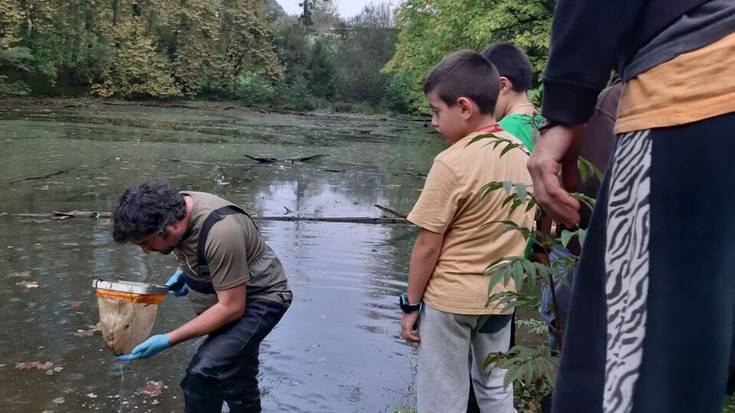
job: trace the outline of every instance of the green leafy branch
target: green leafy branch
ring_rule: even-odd
[[[509,181],[493,181],[482,186],[479,191],[477,197],[483,197],[502,188],[505,193],[505,197],[500,205],[503,208],[510,204],[511,206],[510,213],[512,214],[516,209],[522,205],[526,205],[525,211],[527,212],[533,209],[538,203],[535,197],[529,190],[530,186],[522,183],[516,183]]]
[[[517,345],[506,352],[502,353],[492,353],[487,356],[484,362],[484,368],[494,364],[494,368],[508,369],[504,379],[504,386],[507,386],[517,380],[521,381],[525,384],[537,383],[540,381],[546,380],[551,383],[555,381],[555,376],[559,361],[557,357],[552,356],[547,346],[533,346]]]
[[[577,228],[576,230],[572,231],[566,229],[562,230],[560,235],[559,240],[566,249],[572,238],[576,236],[578,237],[580,245],[583,245],[586,237],[587,229]]]
[[[528,241],[528,239],[534,236],[534,231],[528,228],[519,225],[513,221],[507,220],[494,220],[482,225],[485,226],[495,224],[504,224],[505,226],[498,235],[499,237],[508,232],[515,231],[519,232],[524,239],[524,240]]]
[[[601,183],[603,179],[603,172],[596,166],[591,162],[585,158],[579,155],[577,162],[578,168],[582,182],[586,182],[589,172]]]
[[[500,293],[492,294],[492,290],[502,282],[505,287],[513,280],[516,291],[522,291],[526,282],[531,286],[538,286],[539,277],[546,279],[550,276],[551,272],[549,267],[542,263],[531,261],[530,259],[520,256],[514,257],[502,257],[489,264],[483,273],[490,276],[490,280],[488,286],[488,303],[498,299],[503,299],[506,304],[511,296],[504,293]]]
[[[494,304],[506,311],[514,310],[519,307],[532,308],[538,308],[541,304],[541,293],[540,284],[524,283],[523,288],[516,291],[504,291],[492,294],[489,295],[487,305]]]
[[[574,192],[569,194],[580,202],[580,203],[585,205],[591,209],[593,209],[595,204],[595,199],[588,196],[584,194],[576,192]]]
[[[510,139],[501,137],[493,134],[481,134],[474,137],[467,145],[468,146],[481,140],[492,140],[492,142],[488,142],[485,146],[491,146],[496,150],[500,145],[504,145],[499,156],[502,157],[510,151],[516,149],[523,151],[527,153],[527,151],[522,143],[514,139]]]

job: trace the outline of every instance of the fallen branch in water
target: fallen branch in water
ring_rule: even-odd
[[[405,219],[407,218],[407,215],[397,211],[384,206],[378,205],[380,204],[375,204],[374,206],[382,211],[390,214],[397,217]]]
[[[318,154],[304,157],[288,158],[282,159],[272,158],[256,157],[246,154],[243,155],[248,158],[256,161],[260,163],[271,164],[269,163],[284,162],[292,163],[301,162],[306,162],[328,156],[325,154]]]
[[[278,221],[321,222],[344,223],[371,224],[405,224],[409,223],[405,218],[363,217],[315,217],[293,216],[252,216],[253,220],[258,221]],[[13,214],[13,216],[24,218],[51,218],[62,221],[74,218],[108,219],[112,217],[111,212],[86,211],[75,210],[66,212],[56,211],[49,213],[25,213]]]
[[[362,217],[314,217],[292,216],[253,216],[252,218],[256,221],[291,221],[314,222],[352,223],[365,224],[405,224],[409,221],[399,218],[384,218]]]
[[[24,182],[27,181],[40,180],[60,175],[67,173],[75,169],[76,168],[69,168],[71,169],[62,170],[52,173],[40,176],[36,176],[22,179],[13,181],[10,182],[12,183]]]

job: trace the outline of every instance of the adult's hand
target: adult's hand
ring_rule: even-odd
[[[579,180],[579,174],[577,162],[584,132],[584,126],[569,127],[558,125],[547,129],[538,140],[527,165],[533,181],[534,195],[544,210],[555,221],[560,222],[571,228],[579,222],[580,216],[578,211],[581,204],[566,190],[575,190]],[[561,183],[559,176],[561,171]]]
[[[420,338],[415,331],[417,323],[419,316],[419,311],[415,311],[410,313],[404,313],[401,318],[400,324],[401,326],[401,337],[410,342],[419,342]]]
[[[187,295],[188,289],[185,279],[183,276],[183,271],[179,267],[174,274],[172,274],[164,285],[169,287],[174,286],[173,288],[169,289],[168,294],[178,297]]]
[[[170,346],[168,336],[165,334],[158,334],[150,337],[133,349],[130,354],[123,355],[114,357],[120,361],[129,361],[137,359],[146,359],[154,356]]]

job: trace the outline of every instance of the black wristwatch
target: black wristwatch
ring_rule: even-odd
[[[413,304],[409,303],[409,301],[407,293],[402,293],[399,298],[399,302],[401,310],[405,313],[411,313],[417,311],[421,311],[423,307],[423,302],[421,301]]]

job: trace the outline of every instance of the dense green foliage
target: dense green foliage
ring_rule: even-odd
[[[252,72],[274,80],[282,73],[282,67],[276,56],[270,41],[272,28],[266,18],[266,10],[261,0],[127,0],[71,2],[56,0],[5,0],[0,7],[0,86],[5,93],[68,94],[77,92],[131,98],[150,97],[193,96],[206,93],[227,94],[235,90],[237,78],[244,73]]]
[[[528,54],[535,69],[540,72],[547,54],[554,0],[530,0],[521,2],[513,0],[470,0],[459,2],[451,0],[408,0],[400,6],[396,16],[396,24],[400,31],[395,55],[385,68],[386,72],[394,75],[389,99],[400,105],[407,105],[412,112],[426,112],[421,85],[428,71],[448,53],[460,49],[473,49],[479,51],[493,41],[505,41],[515,44]]]
[[[547,51],[553,0],[495,1],[407,0],[395,12],[387,3],[367,5],[359,15],[345,21],[337,13],[333,0],[311,0],[302,2],[302,16],[287,16],[275,0],[112,0],[108,1],[6,0],[0,3],[0,94],[73,95],[87,94],[125,98],[185,98],[240,99],[245,105],[298,110],[329,107],[338,110],[387,110],[404,113],[422,113],[426,108],[420,85],[429,69],[447,53],[460,48],[482,49],[492,41],[510,41],[524,49],[539,72]]]
[[[7,0],[0,3],[0,95],[91,95],[131,99],[152,98],[156,99],[181,98],[240,99],[245,105],[298,110],[329,106],[351,110],[364,104],[374,109],[381,106],[387,82],[380,69],[393,56],[397,33],[393,25],[391,9],[386,5],[370,5],[358,16],[346,21],[339,17],[333,2],[322,0],[303,2],[303,16],[286,16],[276,0],[123,0],[75,2],[56,0]]]

